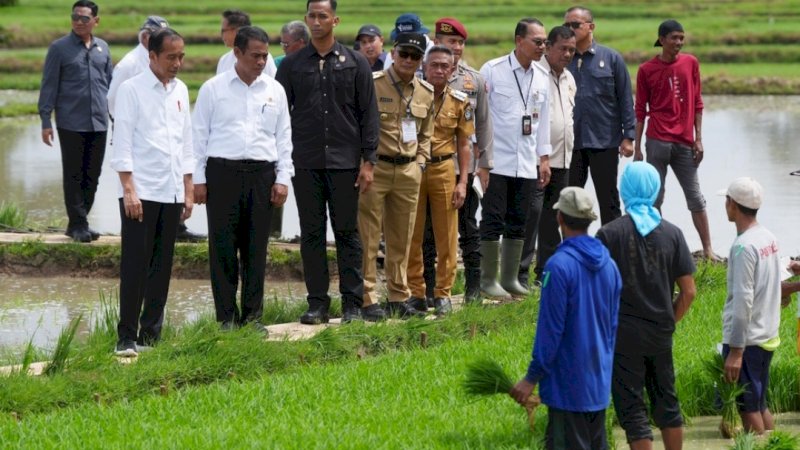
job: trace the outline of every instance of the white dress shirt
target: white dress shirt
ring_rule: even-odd
[[[484,64],[480,72],[486,81],[489,108],[491,112],[494,131],[494,167],[490,173],[518,178],[537,179],[537,166],[540,156],[550,155],[551,151],[550,137],[549,88],[548,74],[533,64],[526,69],[522,68],[513,51],[508,55],[494,59]],[[531,135],[522,135],[522,118],[526,115],[531,116]]]
[[[188,91],[186,85],[178,79],[173,79],[165,86],[149,68],[138,75],[122,83],[119,88],[114,112],[115,122],[113,137],[114,143],[110,167],[117,172],[131,172],[138,199],[164,203],[184,203],[184,175],[193,173],[194,159],[192,148],[192,133]],[[121,183],[118,196],[123,194]]]
[[[234,68],[236,60],[233,49],[221,56],[218,62],[216,73],[218,75]],[[262,73],[274,78],[277,72],[277,66],[271,53],[268,53],[267,61],[262,72]]]
[[[288,185],[294,174],[292,155],[291,122],[285,90],[274,78],[262,74],[249,86],[242,81],[234,69],[213,77],[201,86],[193,112],[194,149],[196,164],[193,179],[196,185],[206,183],[205,169],[209,156],[233,160],[254,160],[276,162],[276,183]]]
[[[149,69],[149,52],[141,43],[132,50],[127,53],[117,64],[113,70],[112,79],[107,93],[108,109],[113,116],[115,105],[115,100],[119,87],[123,82],[148,69]]]
[[[570,167],[574,144],[574,128],[573,111],[575,104],[575,97],[577,90],[576,82],[573,76],[568,70],[563,69],[561,75],[556,75],[544,56],[537,64],[549,75],[550,87],[549,93],[550,97],[550,126],[552,151],[549,158],[549,164],[551,168],[567,169]]]

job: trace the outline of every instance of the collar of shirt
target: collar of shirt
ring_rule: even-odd
[[[144,71],[145,75],[144,76],[148,78],[148,85],[154,88],[159,88],[166,93],[170,93],[176,88],[177,82],[175,78],[169,80],[166,85],[160,80],[156,76],[150,67],[148,70]]]
[[[236,82],[242,84],[245,88],[249,88],[257,85],[258,84],[266,83],[263,72],[248,86],[240,77],[234,66],[232,69],[227,71],[223,73],[223,76],[226,77],[226,81],[228,84]]]
[[[522,67],[517,58],[515,51],[511,50],[508,60],[510,61],[512,71],[519,69],[525,74],[528,74],[530,69],[532,69],[534,62],[532,61],[530,66],[527,68]]]
[[[74,42],[79,45],[85,47],[84,41],[73,31],[70,31],[70,35],[71,35]],[[89,48],[93,47],[97,45],[97,42],[94,36],[92,34]]]
[[[412,77],[412,79],[406,83],[400,77],[394,69],[392,64],[386,71],[390,81],[394,80],[394,85],[403,87],[413,85],[416,77]]]

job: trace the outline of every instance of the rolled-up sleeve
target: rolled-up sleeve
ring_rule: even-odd
[[[128,82],[124,82],[120,87],[118,91],[114,114],[115,120],[113,135],[112,157],[110,163],[110,167],[117,172],[133,172],[134,168],[132,153],[133,147],[133,135],[137,120],[138,110],[138,100],[135,94],[134,85]]]

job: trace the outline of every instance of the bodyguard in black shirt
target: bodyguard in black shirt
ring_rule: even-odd
[[[285,88],[292,118],[293,161],[296,173],[293,182],[301,227],[301,250],[309,309],[299,320],[305,324],[328,323],[330,299],[328,294],[329,280],[326,251],[326,206],[330,213],[336,244],[344,323],[359,319],[363,293],[363,276],[361,270],[362,249],[357,227],[358,197],[360,192],[366,192],[372,183],[379,128],[377,106],[371,68],[361,54],[338,43],[334,38],[333,29],[340,22],[336,12],[337,0],[308,0],[305,21],[311,32],[311,42],[306,48],[285,57],[275,77]]]

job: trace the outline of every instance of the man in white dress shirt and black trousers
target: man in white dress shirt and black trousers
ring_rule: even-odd
[[[262,73],[268,54],[268,36],[261,28],[245,26],[239,29],[234,40],[234,54],[237,60],[233,69],[218,75],[203,84],[198,95],[193,116],[195,156],[197,163],[195,171],[195,197],[198,204],[207,203],[211,280],[217,320],[226,330],[249,322],[266,332],[266,328],[260,323],[263,307],[267,247],[272,209],[285,203],[291,178],[294,174],[290,118],[285,92],[278,82]],[[236,296],[240,275],[242,284],[241,309],[237,307]]]
[[[118,340],[115,353],[119,356],[137,356],[137,345],[149,345],[159,340],[168,292],[178,220],[191,216],[193,205],[192,173],[194,164],[188,90],[185,84],[176,78],[184,57],[184,40],[173,29],[165,28],[154,33],[149,40],[150,69],[122,83],[117,94],[114,113],[115,121],[113,155],[110,165],[118,173],[121,182],[120,199],[121,230],[120,301],[120,319],[118,325]]]
[[[518,22],[515,31],[515,48],[510,54],[488,61],[479,71],[487,83],[488,101],[494,127],[494,166],[490,173],[490,182],[482,200],[482,220],[480,224],[481,244],[481,291],[490,298],[501,298],[510,295],[525,295],[528,290],[519,284],[517,277],[525,234],[526,219],[537,178],[542,187],[550,180],[549,156],[551,152],[549,113],[549,75],[532,61],[539,61],[544,52],[547,36],[541,21],[528,17]],[[502,256],[500,283],[497,283],[498,261],[502,236]],[[537,177],[537,159],[539,164],[539,173]]]

